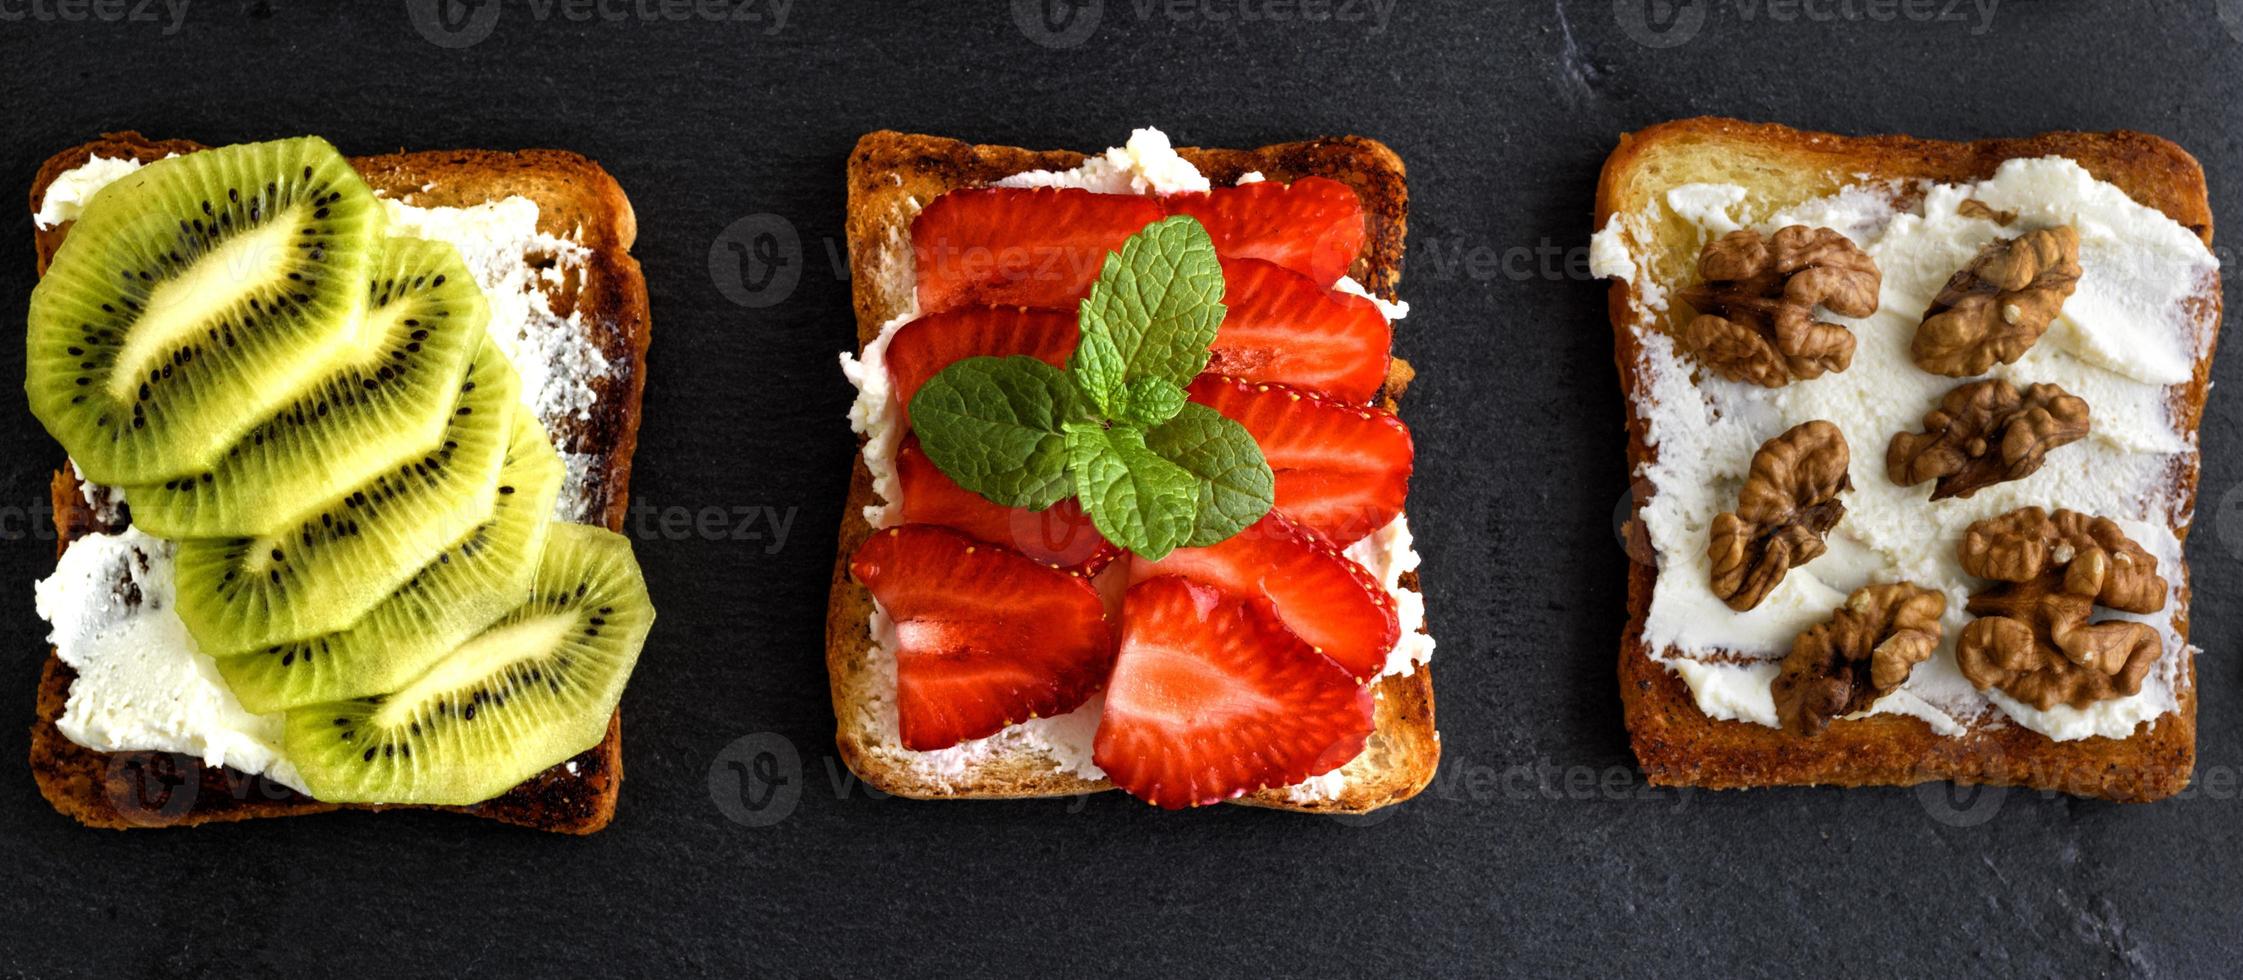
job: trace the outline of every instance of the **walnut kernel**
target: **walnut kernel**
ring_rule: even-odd
[[[1989,379],[1960,385],[1945,395],[1938,408],[1924,416],[1924,433],[1896,433],[1887,452],[1887,471],[1892,482],[1903,487],[1936,479],[1931,499],[1967,498],[1986,486],[2026,477],[2039,469],[2048,451],[2084,437],[2091,429],[2088,403],[2053,384],[2032,384],[2021,393],[2005,380]]]
[[[1964,378],[1983,373],[1997,363],[2012,363],[2024,355],[2040,338],[2075,289],[2082,272],[2078,259],[2078,233],[2068,225],[2028,232],[2016,238],[1995,240],[1952,276],[1932,302],[1911,342],[1913,360],[1927,372]]]
[[[1972,524],[1958,550],[1965,571],[2002,583],[1972,596],[1966,609],[1977,618],[1966,627],[1956,649],[1962,672],[1980,689],[1998,688],[2041,710],[2061,703],[2083,708],[2102,700],[2134,694],[2162,653],[2162,640],[2153,626],[2131,621],[2089,622],[2095,605],[2141,614],[2164,608],[2167,585],[2157,572],[2157,561],[2109,520],[2066,510],[2048,514],[2035,506]]]
[[[1835,230],[1793,225],[1766,237],[1751,229],[1736,230],[1703,246],[1699,266],[1703,283],[1680,292],[1697,314],[1684,328],[1680,339],[1709,370],[1728,378],[1774,388],[1849,367],[1855,343],[1852,333],[1842,326],[1813,319],[1818,305],[1845,316],[1862,317],[1877,311],[1881,275],[1872,258]]]
[[[1829,619],[1806,630],[1796,638],[1772,689],[1782,728],[1801,735],[1820,735],[1832,719],[1862,711],[1904,683],[1916,664],[1929,659],[1942,640],[1946,595],[1905,582],[1859,588]]]
[[[1851,486],[1848,470],[1850,455],[1843,433],[1829,421],[1815,420],[1801,424],[1764,443],[1755,453],[1735,511],[1721,513],[1712,524],[1709,550],[1712,589],[1733,609],[1742,612],[1756,607],[1793,567],[1807,563],[1825,551],[1824,535],[1842,519],[1845,506],[1836,497]]]

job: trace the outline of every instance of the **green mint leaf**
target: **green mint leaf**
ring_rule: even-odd
[[[1072,383],[1062,371],[1030,356],[968,358],[951,364],[922,386],[908,406],[913,427],[928,458],[957,484],[1002,506],[1042,510],[1072,494],[1074,487],[1067,473],[1067,441],[1063,426],[1080,413]]]
[[[1260,520],[1271,508],[1274,498],[1274,475],[1250,433],[1241,424],[1204,405],[1193,403],[1184,405],[1178,415],[1146,433],[1146,445],[1151,451],[1193,475],[1198,486],[1194,528],[1184,544],[1189,548],[1216,545]]]
[[[1102,330],[1083,332],[1075,352],[1070,359],[1068,371],[1076,386],[1102,417],[1111,418],[1119,414],[1124,390],[1126,365],[1110,334]]]
[[[1069,426],[1066,433],[1068,463],[1081,504],[1101,534],[1118,546],[1156,561],[1184,543],[1194,531],[1198,481],[1191,473],[1147,449],[1143,432],[1125,427],[1109,428],[1079,424]]]
[[[1173,418],[1184,408],[1188,400],[1185,390],[1164,378],[1142,377],[1130,381],[1124,391],[1124,397],[1117,413],[1119,419],[1147,427],[1156,426]]]
[[[1116,402],[1115,390],[1138,378],[1160,378],[1182,387],[1203,371],[1209,357],[1209,347],[1224,316],[1224,279],[1207,231],[1194,219],[1179,215],[1151,224],[1128,239],[1118,251],[1107,256],[1099,276],[1080,307],[1078,319],[1083,341],[1069,367],[1086,396],[1102,406]],[[1107,359],[1110,354],[1119,361],[1119,371]]]

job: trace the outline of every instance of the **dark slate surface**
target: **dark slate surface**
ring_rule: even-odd
[[[1619,132],[1673,117],[1713,112],[1841,131],[1974,138],[2059,129],[2137,128],[2175,138],[2205,162],[2221,224],[2238,216],[2243,0],[2150,6],[1875,0],[1566,1],[1492,10],[1411,0],[1265,5],[1265,0],[1111,1],[1069,30],[993,4],[895,6],[754,2],[751,23],[663,22],[663,4],[603,0],[618,20],[571,21],[567,0],[501,0],[486,35],[417,29],[410,3],[336,5],[190,0],[175,28],[163,1],[125,0],[123,22],[72,0],[0,0],[0,171],[21,188],[47,153],[112,128],[225,142],[317,131],[349,149],[561,146],[599,158],[635,198],[657,327],[637,476],[639,548],[662,615],[626,705],[628,781],[620,820],[596,839],[555,839],[438,815],[345,815],[182,832],[115,834],[83,830],[48,809],[21,768],[0,768],[0,974],[39,976],[628,972],[906,973],[990,969],[1005,972],[1786,974],[1812,966],[1844,973],[2210,974],[2233,971],[2243,840],[2237,688],[2243,512],[2236,399],[2215,396],[2205,425],[2204,526],[2194,541],[2202,704],[2200,785],[2185,799],[2135,808],[2012,792],[1963,798],[1904,790],[1688,794],[1644,788],[1626,748],[1612,674],[1625,570],[1611,522],[1627,482],[1602,290],[1582,273],[1596,168]],[[1441,781],[1419,801],[1362,822],[1240,810],[1164,816],[1125,799],[933,806],[872,798],[836,765],[820,644],[828,562],[851,450],[835,353],[852,340],[840,249],[843,159],[860,132],[885,126],[1030,146],[1102,147],[1151,122],[1185,142],[1242,146],[1332,132],[1376,135],[1409,161],[1413,202],[1402,351],[1422,369],[1406,414],[1424,448],[1412,503],[1440,651]],[[59,452],[16,399],[0,399],[0,577],[14,594],[0,628],[0,681],[17,719],[0,727],[0,760],[23,759],[42,634],[27,587],[52,564],[35,509]],[[795,286],[751,295],[711,245],[745,218],[800,241]],[[0,306],[21,311],[31,282],[30,222],[11,205],[1,229]]]

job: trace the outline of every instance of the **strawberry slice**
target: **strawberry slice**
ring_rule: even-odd
[[[1132,576],[1140,580],[1162,575],[1177,575],[1218,587],[1238,597],[1267,599],[1287,629],[1363,681],[1379,675],[1399,637],[1399,624],[1392,597],[1371,574],[1319,534],[1273,511],[1253,526],[1212,547],[1179,549],[1157,562],[1133,556]]]
[[[1360,199],[1351,187],[1329,179],[1306,176],[1287,185],[1269,181],[1215,189],[1210,192],[1169,195],[1162,199],[1169,214],[1186,214],[1198,219],[1207,230],[1219,256],[1226,259],[1253,258],[1270,261],[1305,275],[1321,287],[1329,287],[1346,273],[1363,248],[1366,229]]]
[[[1120,550],[1101,536],[1075,499],[1066,499],[1041,512],[1002,506],[956,484],[923,454],[915,437],[907,437],[896,457],[901,494],[901,514],[903,522],[941,525],[959,530],[987,543],[1010,547],[1034,560],[1067,570],[1094,575],[1119,555]]]
[[[1315,390],[1349,403],[1366,404],[1386,382],[1392,327],[1374,303],[1364,297],[1322,288],[1305,276],[1270,262],[1256,259],[1224,260],[1226,314],[1214,339],[1208,371],[1249,380],[1281,382]]]
[[[1074,312],[1004,307],[971,306],[919,317],[904,324],[890,337],[885,357],[897,399],[904,410],[907,425],[909,403],[921,386],[950,364],[970,357],[1027,355],[1062,368],[1080,339]]]
[[[1230,597],[1218,589],[1171,575],[1133,585],[1124,599],[1122,635],[1094,745],[1093,759],[1115,785],[1142,800],[1170,809],[1214,803],[1265,787],[1288,785],[1337,768],[1361,753],[1374,726],[1372,694],[1343,669],[1289,632],[1261,603]]]
[[[983,188],[952,191],[938,196],[912,220],[911,234],[916,263],[918,304],[922,312],[938,312],[969,304],[1026,306],[1073,310],[1094,282],[1106,257],[1131,235],[1165,216],[1161,205],[1152,198],[1125,194],[1099,194],[1076,188]]]
[[[1193,400],[1211,407],[1242,424],[1256,440],[1275,475],[1275,508],[1299,523],[1312,527],[1343,548],[1389,523],[1402,512],[1413,463],[1413,447],[1409,430],[1396,415],[1378,408],[1344,404],[1296,387],[1204,374],[1188,388]]]
[[[894,624],[897,641],[897,703],[901,741],[907,749],[929,751],[990,735],[1016,722],[1073,711],[1100,688],[1112,664],[1112,638],[1099,594],[1083,576],[1045,566],[1011,550],[978,542],[959,532],[930,525],[901,525],[878,531],[853,554],[850,573],[870,590]]]

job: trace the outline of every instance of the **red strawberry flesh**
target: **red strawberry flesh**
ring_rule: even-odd
[[[1380,674],[1400,635],[1393,599],[1381,583],[1322,536],[1273,512],[1251,527],[1212,547],[1178,549],[1157,562],[1133,556],[1133,577],[1141,579],[1174,574],[1223,589],[1235,597],[1267,600],[1289,631],[1364,681]]]
[[[1013,551],[979,542],[955,530],[911,523],[877,531],[852,555],[851,574],[871,591],[895,626],[898,722],[904,747],[927,752],[996,733],[1013,723],[1072,711],[1100,688],[1111,668],[1113,643],[1100,596],[1084,576],[1048,567]]]
[[[1094,745],[1094,761],[1116,786],[1147,802],[1170,809],[1214,803],[1265,787],[1289,785],[1335,769],[1361,753],[1374,726],[1372,694],[1344,670],[1289,632],[1261,603],[1230,597],[1218,589],[1171,575],[1133,585],[1125,598],[1122,636]]]
[[[1119,249],[1130,236],[1165,215],[1154,198],[1120,194],[1099,194],[1077,188],[979,188],[953,191],[938,196],[914,218],[911,229],[920,310],[927,314],[972,304],[1040,307],[1073,311],[1097,277],[1108,254]]]
[[[885,355],[896,398],[905,411],[907,425],[910,401],[924,383],[954,362],[977,356],[1029,356],[1061,368],[1078,344],[1079,334],[1073,312],[1005,307],[969,306],[916,318],[899,327],[890,339]]]
[[[1343,548],[1380,529],[1402,513],[1414,460],[1410,432],[1395,414],[1373,407],[1345,404],[1299,388],[1204,374],[1189,387],[1191,398],[1241,423],[1256,440],[1275,476],[1275,509],[1297,522],[1315,529]]]
[[[1225,259],[1253,258],[1269,261],[1306,275],[1320,287],[1329,287],[1346,273],[1364,247],[1365,227],[1360,199],[1351,187],[1326,178],[1305,177],[1288,184],[1267,181],[1161,198],[1169,214],[1186,214],[1198,219],[1208,232],[1218,255]]]
[[[1367,404],[1386,381],[1392,328],[1377,306],[1365,297],[1323,288],[1307,277],[1259,258],[1224,261],[1226,313],[1213,343],[1208,371],[1249,380],[1282,382],[1313,390],[1353,404]]]
[[[908,438],[896,454],[903,522],[933,524],[954,528],[984,542],[1012,548],[1037,561],[1093,575],[1119,555],[1119,550],[1099,534],[1076,500],[1066,499],[1042,512],[1002,506],[959,486],[924,455],[915,438]]]

